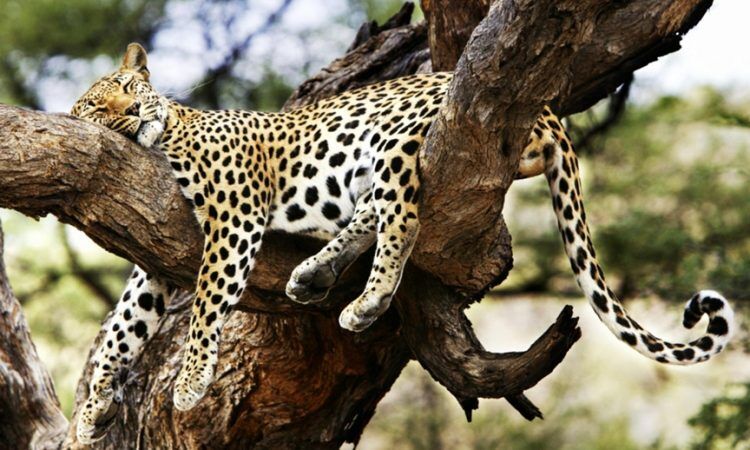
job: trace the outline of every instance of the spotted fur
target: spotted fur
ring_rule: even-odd
[[[704,361],[723,350],[732,335],[734,327],[733,312],[725,298],[715,291],[705,290],[696,293],[688,302],[684,311],[683,324],[686,328],[692,328],[705,313],[709,318],[707,334],[686,344],[668,342],[643,329],[627,312],[614,293],[606,283],[604,273],[598,262],[586,219],[582,196],[578,161],[569,138],[559,121],[546,107],[542,116],[533,130],[531,142],[525,153],[541,146],[546,163],[545,174],[551,191],[552,201],[566,253],[577,281],[597,315],[617,338],[625,342],[643,355],[662,363],[686,365]]]
[[[128,366],[141,352],[142,347],[155,332],[159,319],[164,315],[172,290],[167,284],[136,267],[113,313],[101,343],[92,359],[93,373],[91,377],[90,394],[80,413],[77,429],[78,439],[83,443],[90,443],[103,436],[106,429],[114,418],[122,398],[122,387],[127,379]]]
[[[229,312],[242,294],[266,230],[275,229],[330,239],[325,248],[296,267],[285,290],[291,299],[301,303],[321,301],[346,268],[374,242],[376,255],[363,293],[340,313],[340,326],[353,331],[363,330],[388,308],[419,231],[417,204],[419,200],[418,152],[453,76],[448,73],[410,76],[367,86],[283,114],[245,111],[201,111],[182,106],[157,94],[149,84],[145,50],[131,43],[119,71],[100,79],[72,108],[75,115],[104,125],[150,147],[162,149],[184,194],[191,201],[205,237],[201,267],[197,279],[193,311],[181,369],[175,385],[174,404],[178,410],[189,410],[203,397],[214,376],[221,330]],[[708,334],[688,344],[671,344],[653,336],[629,317],[604,280],[603,272],[597,261],[585,219],[577,162],[572,146],[558,119],[546,107],[533,129],[519,165],[518,178],[546,173],[566,251],[578,282],[600,318],[617,337],[656,361],[685,364],[706,360],[725,346],[733,327],[732,312],[724,298],[712,291],[702,291],[690,301],[685,313],[685,325],[691,327],[704,313],[709,316]],[[163,311],[152,303],[140,304],[143,296],[166,299],[165,286],[136,269],[96,356],[89,399],[79,419],[78,437],[81,442],[93,442],[112,418],[120,385],[117,375],[125,372]]]

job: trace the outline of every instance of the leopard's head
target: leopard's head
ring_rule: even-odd
[[[168,112],[168,101],[156,92],[149,81],[149,71],[147,67],[147,55],[145,49],[137,43],[130,43],[127,48],[121,65],[117,71],[98,80],[91,87],[74,105],[71,111],[73,115],[105,126],[128,137],[141,141],[140,132],[145,125],[155,126],[159,124],[163,130]]]

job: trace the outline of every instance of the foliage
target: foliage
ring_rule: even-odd
[[[747,420],[750,416],[750,383],[734,387],[733,392],[712,400],[704,405],[696,416],[690,419],[689,423],[698,432],[699,438],[693,443],[692,448],[696,450],[743,449],[750,448],[750,424]]]
[[[182,76],[160,84],[160,74],[154,74],[155,81],[164,92],[176,93],[177,100],[203,108],[238,107],[250,109],[275,110],[281,106],[293,87],[333,58],[340,55],[352,39],[357,26],[369,17],[381,21],[401,6],[401,1],[321,0],[319,9],[327,10],[326,20],[311,20],[309,24],[300,25],[299,12],[287,32],[281,26],[292,8],[311,5],[300,0],[285,0],[256,2],[247,0],[75,0],[62,2],[53,0],[0,0],[3,13],[0,17],[0,102],[23,105],[39,109],[49,109],[51,99],[41,91],[49,85],[57,85],[57,96],[78,92],[102,73],[112,69],[128,42],[137,41],[145,45],[149,51],[171,55],[184,72]],[[53,101],[52,108],[64,110],[76,97]],[[274,51],[277,44],[286,46],[287,52]],[[58,86],[63,81],[70,87],[61,93]],[[293,69],[289,67],[289,61],[294,61]]]
[[[382,24],[395,14],[402,6],[404,2],[401,0],[352,0],[351,3],[353,7],[359,7],[363,8],[367,18]],[[423,16],[419,0],[412,0],[416,7],[413,20],[420,20]]]
[[[64,55],[71,58],[87,58],[101,54],[118,54],[129,41],[147,38],[163,16],[166,0],[78,0],[61,2],[56,0],[5,0],[3,7],[3,14],[0,18],[0,52],[5,55],[11,52],[17,52],[26,57],[32,57]]]
[[[25,104],[36,107],[40,104],[38,94],[29,86],[55,69],[48,62],[58,59],[92,58],[100,54],[115,55],[131,41],[148,41],[163,16],[166,0],[76,0],[72,1],[40,0],[4,0],[1,7],[3,12],[0,16],[0,101]]]

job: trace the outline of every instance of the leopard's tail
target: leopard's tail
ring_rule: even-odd
[[[546,161],[545,174],[550,187],[554,208],[567,255],[578,283],[598,316],[616,337],[625,342],[647,357],[663,363],[685,365],[706,361],[723,350],[730,339],[735,327],[733,310],[723,296],[713,290],[704,290],[697,293],[688,301],[684,311],[683,326],[691,329],[705,313],[709,319],[706,335],[687,343],[672,343],[657,337],[640,326],[627,312],[612,290],[607,286],[602,268],[598,263],[587,224],[582,198],[578,161],[568,138],[560,127],[552,125],[553,129],[559,130],[554,145],[547,145],[544,152]]]

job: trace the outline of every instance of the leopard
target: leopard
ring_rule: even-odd
[[[285,294],[296,303],[311,303],[323,301],[347,268],[371,247],[375,248],[370,274],[360,296],[344,307],[339,316],[339,326],[356,333],[364,330],[388,309],[419,233],[419,152],[446,96],[454,75],[448,72],[415,74],[363,86],[284,112],[194,109],[162,96],[151,86],[146,50],[135,42],[128,46],[118,70],[97,80],[72,108],[71,115],[122,134],[146,148],[156,149],[166,158],[185,198],[190,202],[204,238],[201,265],[196,278],[192,314],[173,393],[173,406],[180,411],[190,411],[204,396],[214,377],[222,327],[243,293],[266,231],[275,230],[320,238],[328,241],[320,251],[306,259],[291,272]],[[734,330],[733,311],[726,299],[714,290],[700,290],[685,305],[682,325],[691,329],[705,314],[709,321],[703,336],[687,343],[668,342],[647,331],[633,319],[607,283],[593,245],[583,205],[579,163],[570,138],[561,121],[545,106],[533,125],[519,161],[516,180],[545,174],[564,250],[576,280],[596,314],[614,336],[647,357],[662,363],[685,365],[705,361],[724,350]],[[78,416],[77,439],[86,444],[101,438],[116,417],[123,390],[123,375],[156,331],[174,289],[168,283],[136,266],[94,353],[88,396]]]

